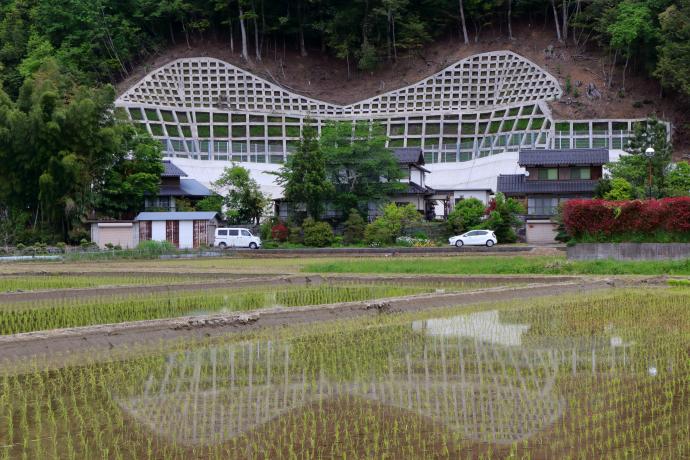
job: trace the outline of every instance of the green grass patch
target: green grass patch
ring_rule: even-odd
[[[324,273],[390,273],[413,274],[545,274],[563,275],[572,274],[611,275],[658,275],[665,274],[690,275],[690,259],[677,261],[626,261],[608,260],[586,261],[569,261],[561,257],[515,257],[484,256],[480,257],[416,258],[389,260],[377,259],[348,260],[310,263],[303,267],[302,271]]]

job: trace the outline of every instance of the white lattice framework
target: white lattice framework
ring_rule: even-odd
[[[150,133],[163,141],[167,155],[189,158],[281,163],[299,138],[305,118],[313,118],[319,129],[329,120],[363,120],[380,122],[385,128],[391,147],[419,146],[429,153],[432,161],[445,162],[462,161],[474,155],[482,156],[511,148],[549,146],[552,141],[553,122],[546,101],[560,97],[562,92],[555,78],[531,61],[510,51],[499,51],[470,56],[417,83],[348,105],[336,105],[294,93],[226,62],[211,58],[193,58],[176,60],[152,72],[119,97],[115,103],[135,121],[142,123]]]

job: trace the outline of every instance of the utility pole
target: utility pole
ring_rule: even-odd
[[[645,155],[648,160],[648,199],[652,199],[652,183],[653,179],[652,172],[652,160],[655,154],[654,148],[648,147],[645,151]]]

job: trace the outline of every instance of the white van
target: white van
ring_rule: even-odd
[[[241,247],[253,249],[257,249],[261,247],[261,238],[252,234],[249,230],[242,228],[217,228],[215,231],[215,235],[214,246],[221,248],[232,247]]]

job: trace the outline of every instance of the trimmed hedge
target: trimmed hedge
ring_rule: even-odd
[[[678,234],[687,234],[690,230],[690,197],[678,197],[655,200],[609,201],[596,199],[592,200],[570,200],[563,206],[563,221],[567,233],[576,239],[591,236],[600,236],[612,238],[624,235],[651,235],[663,233]]]

